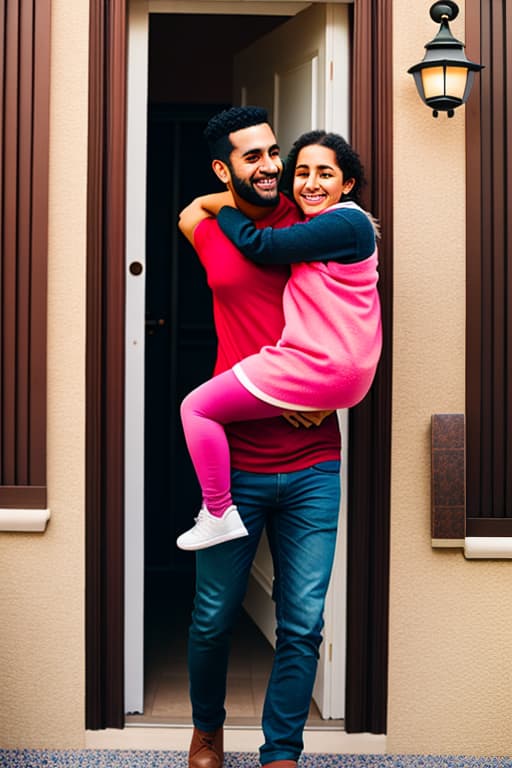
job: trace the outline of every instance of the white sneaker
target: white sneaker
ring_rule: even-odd
[[[179,536],[176,543],[181,550],[199,550],[238,538],[248,536],[248,532],[240,517],[236,506],[230,505],[221,518],[211,514],[206,507],[202,507],[196,519],[196,524],[190,529]]]

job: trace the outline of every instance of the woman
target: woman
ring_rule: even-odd
[[[246,530],[231,499],[229,448],[223,425],[231,422],[274,417],[285,409],[302,411],[350,407],[361,401],[370,388],[380,355],[382,340],[377,265],[376,230],[373,219],[357,205],[365,174],[358,156],[340,135],[315,131],[303,135],[295,142],[287,162],[286,177],[292,181],[294,199],[304,214],[304,222],[282,229],[259,229],[238,210],[225,204],[231,199],[227,193],[204,196],[182,212],[179,228],[186,229],[191,215],[196,216],[199,201],[203,217],[215,214],[222,230],[245,256],[261,264],[291,264],[291,274],[283,295],[285,326],[278,342],[243,360],[232,369],[203,384],[185,398],[181,411],[187,445],[203,492],[203,505],[194,527],[180,536],[177,541],[179,548],[194,550],[246,535]]]

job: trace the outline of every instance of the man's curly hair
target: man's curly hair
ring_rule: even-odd
[[[204,131],[204,135],[210,152],[211,159],[217,159],[228,163],[233,147],[229,139],[229,134],[242,129],[269,122],[267,110],[256,106],[245,106],[243,107],[233,107],[219,113],[210,119]]]
[[[294,178],[298,155],[301,149],[307,146],[314,145],[324,146],[333,150],[335,154],[337,163],[346,180],[353,178],[355,182],[354,187],[347,196],[343,195],[343,199],[350,199],[359,204],[362,189],[366,183],[363,167],[358,154],[344,138],[334,133],[328,133],[322,130],[316,130],[301,135],[294,143],[284,165],[284,171],[282,181],[282,188],[287,194],[292,195]]]

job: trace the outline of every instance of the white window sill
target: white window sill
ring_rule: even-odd
[[[457,539],[432,539],[432,547],[449,549],[460,548],[464,550],[464,555],[466,559],[512,559],[512,537],[502,537],[482,536],[480,537],[469,537]]]
[[[50,517],[50,509],[0,509],[0,532],[45,532]]]
[[[464,543],[464,554],[467,559],[512,559],[512,537],[466,537]]]

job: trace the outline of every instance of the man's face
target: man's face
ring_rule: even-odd
[[[228,184],[231,188],[234,195],[251,204],[263,207],[271,207],[277,205],[279,199],[278,184],[283,168],[279,153],[279,148],[272,130],[267,123],[263,123],[233,132],[228,136],[233,146],[228,165],[229,177]]]

